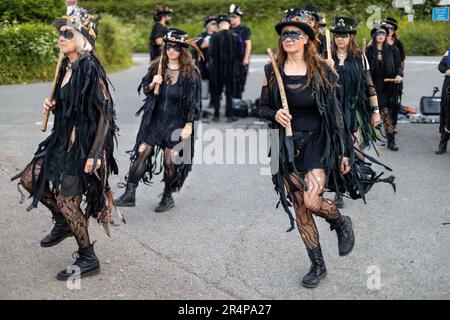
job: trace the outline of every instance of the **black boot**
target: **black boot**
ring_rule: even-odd
[[[395,135],[393,134],[387,134],[387,140],[388,138],[387,144],[387,148],[393,151],[398,151],[398,148],[395,142]]]
[[[163,194],[163,196],[158,206],[158,207],[155,208],[155,212],[164,212],[169,210],[175,206],[173,198],[170,194]]]
[[[344,207],[344,203],[343,196],[341,194],[337,193],[336,193],[334,198],[334,202],[335,202],[337,208],[342,209]]]
[[[347,216],[341,214],[337,220],[331,220],[327,219],[327,221],[330,225],[330,230],[336,230],[337,235],[338,239],[338,243],[339,255],[342,256],[348,255],[352,250],[354,246],[354,236],[351,219]]]
[[[214,115],[212,119],[212,121],[216,123],[220,122],[220,115],[216,113],[214,113]]]
[[[100,273],[100,264],[98,259],[95,254],[94,249],[94,244],[86,248],[79,248],[78,253],[77,251],[78,256],[75,262],[68,269],[62,271],[57,274],[57,279],[62,281],[66,280],[77,272],[79,272],[80,277],[84,277],[94,275]]]
[[[52,213],[53,216],[54,226],[50,233],[42,239],[40,243],[41,247],[51,247],[59,243],[68,237],[73,236],[73,235],[65,218],[62,214],[58,213]]]
[[[322,254],[321,250],[320,245],[313,249],[307,249],[308,255],[311,261],[311,266],[308,274],[303,277],[302,284],[304,287],[311,288],[318,287],[320,280],[324,278],[327,274],[325,263]]]
[[[446,153],[447,149],[448,139],[449,141],[449,135],[443,134],[441,134],[441,138],[438,149],[438,150],[434,152],[437,154],[441,154]]]
[[[116,206],[129,207],[134,207],[135,205],[135,194],[137,186],[136,184],[131,183],[127,183],[125,193],[114,201]]]
[[[238,118],[233,115],[229,116],[227,118],[227,123],[229,123],[234,122],[238,120]]]

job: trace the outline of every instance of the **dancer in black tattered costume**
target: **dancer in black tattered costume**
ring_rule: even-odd
[[[336,95],[337,75],[318,54],[314,43],[315,33],[310,25],[311,12],[293,8],[286,11],[283,19],[274,27],[280,36],[277,66],[282,76],[289,108],[289,113],[282,108],[279,87],[274,75],[274,70],[271,64],[265,66],[265,73],[260,101],[260,116],[270,121],[270,128],[279,130],[278,142],[273,144],[271,150],[272,161],[279,164],[273,171],[272,179],[281,204],[290,217],[291,227],[288,231],[293,230],[295,221],[306,247],[312,264],[309,272],[303,279],[302,284],[307,287],[315,287],[326,274],[326,269],[320,246],[318,231],[312,215],[317,215],[325,219],[337,233],[338,239],[339,255],[348,255],[354,247],[354,236],[350,218],[341,214],[333,201],[323,198],[323,193],[327,190],[346,194],[354,199],[360,198],[365,199],[365,195],[376,182],[387,182],[393,184],[394,176],[382,180],[372,169],[369,163],[355,157],[353,149],[353,137],[345,121]],[[293,139],[286,137],[284,128],[289,124],[293,127]],[[292,215],[289,207],[293,204],[295,210],[296,220]],[[377,161],[365,154],[367,161]]]
[[[126,192],[116,200],[116,206],[135,206],[135,192],[140,180],[147,184],[151,182],[154,174],[159,174],[164,167],[164,191],[160,202],[154,211],[161,212],[166,211],[174,207],[173,193],[180,190],[191,169],[194,152],[194,145],[193,132],[194,122],[198,117],[200,112],[201,86],[201,79],[199,71],[195,65],[188,50],[188,46],[193,46],[197,51],[198,56],[202,56],[201,52],[195,44],[195,40],[189,40],[188,34],[181,30],[171,28],[164,38],[165,46],[163,50],[162,65],[162,76],[158,74],[159,59],[152,61],[149,70],[142,81],[137,91],[143,90],[147,97],[143,106],[137,113],[137,115],[143,114],[135,145],[131,153],[131,160],[130,169],[126,179]],[[157,84],[161,85],[159,95],[155,95],[154,89]]]
[[[54,125],[51,133],[39,146],[31,163],[16,178],[20,178],[20,185],[31,193],[33,200],[27,211],[35,207],[41,201],[52,213],[55,225],[51,232],[41,242],[41,246],[46,247],[54,246],[69,236],[74,235],[79,247],[78,256],[74,264],[83,276],[96,273],[101,269],[90,240],[88,229],[89,217],[93,217],[103,224],[108,235],[113,199],[108,182],[109,175],[118,173],[117,165],[113,157],[115,133],[118,129],[115,124],[115,113],[105,71],[92,51],[97,35],[98,20],[82,8],[77,8],[71,16],[65,16],[57,19],[54,24],[60,33],[59,43],[61,52],[65,54],[60,68],[53,101],[46,99],[43,107],[54,112]],[[69,278],[73,273],[63,269],[56,277],[61,280]],[[86,204],[84,213],[81,208],[83,196]]]
[[[358,48],[355,38],[358,21],[347,17],[338,16],[333,19],[331,32],[334,36],[331,48],[334,68],[339,76],[339,85],[336,91],[337,97],[342,107],[344,118],[355,142],[355,146],[360,149],[369,146],[373,146],[376,152],[375,140],[379,139],[379,132],[376,128],[380,122],[380,116],[376,91],[370,72],[369,64],[366,57]],[[334,200],[338,208],[343,208],[344,204],[342,197],[338,192]]]

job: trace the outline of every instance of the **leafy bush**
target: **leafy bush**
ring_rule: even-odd
[[[151,20],[153,12],[154,6],[158,4],[166,4],[174,8],[174,22],[183,24],[192,21],[199,21],[208,15],[215,14],[226,13],[229,6],[233,1],[227,0],[172,0],[168,1],[152,0],[129,0],[125,1],[107,0],[84,0],[79,2],[81,6],[93,9],[99,12],[108,12],[128,21],[134,21],[137,13]],[[233,2],[238,4],[243,8],[245,15],[248,20],[267,18],[280,17],[283,10],[293,6],[303,7],[309,3],[315,3],[322,12],[346,12],[361,18],[367,18],[371,13],[366,12],[366,8],[371,5],[375,4],[383,9],[383,14],[390,15],[398,15],[403,12],[392,7],[392,0],[379,0],[375,2],[371,0],[362,0],[358,1],[352,0],[300,0],[296,1],[286,0],[269,1],[265,0],[241,0]],[[431,8],[437,4],[440,0],[427,0],[424,5],[419,5],[414,7],[417,19],[422,19],[431,15]]]
[[[57,33],[52,25],[39,23],[9,24],[4,23],[0,25],[0,55],[2,58],[0,61],[0,84],[31,82],[46,80],[51,80],[54,75],[54,70],[58,54],[57,37]],[[107,71],[111,72],[126,68],[132,65],[132,51],[134,44],[134,36],[131,26],[122,24],[118,19],[108,15],[104,15],[100,23],[99,36],[96,47],[96,53]]]
[[[0,62],[0,84],[7,83],[17,83],[29,81],[37,81],[43,79],[51,79],[53,75],[58,53],[55,30],[51,25],[26,23],[18,25],[2,25],[0,28],[0,55],[2,58]]]
[[[102,63],[105,67],[107,71],[112,72],[132,66],[132,58],[133,48],[135,44],[135,37],[133,29],[131,25],[123,24],[116,18],[110,15],[106,14],[102,16],[99,27],[99,35],[96,47],[96,53]]]
[[[66,9],[64,0],[38,0],[34,1],[26,0],[2,0],[0,3],[0,21],[19,22],[19,23],[28,22],[45,22],[49,23],[53,21],[55,17],[60,16],[64,13]]]
[[[392,0],[383,0],[375,2],[380,8],[380,17],[393,16],[400,21],[400,34],[408,55],[420,55],[441,54],[450,44],[449,23],[435,23],[430,21],[431,9],[440,0],[427,0],[424,5],[415,6],[416,16],[416,22],[411,24],[406,22],[406,17],[403,11],[396,9],[392,7]],[[252,29],[253,53],[264,53],[268,46],[276,47],[277,35],[273,28],[282,15],[283,10],[293,5],[291,0],[281,0],[270,2],[266,0],[243,0],[237,1],[243,8],[245,15],[242,21]],[[122,19],[134,25],[136,38],[134,50],[138,52],[148,52],[148,40],[153,21],[152,17],[154,5],[162,3],[158,0],[131,0],[125,1],[103,0],[85,0],[80,2],[81,5],[99,12],[112,12]],[[188,32],[192,37],[202,32],[203,20],[209,14],[225,13],[232,1],[228,0],[172,0],[169,4],[174,10],[172,25]],[[319,9],[327,14],[328,21],[337,14],[355,17],[359,17],[362,21],[358,27],[359,33],[357,38],[360,42],[363,37],[370,38],[370,31],[365,25],[365,21],[374,14],[365,10],[374,2],[366,0],[361,1],[345,0],[318,0],[313,2],[318,4]],[[310,2],[309,0],[297,1],[297,5],[301,7]]]

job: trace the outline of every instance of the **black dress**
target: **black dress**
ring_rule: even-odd
[[[387,107],[391,109],[396,108],[400,102],[400,89],[399,85],[391,82],[384,82],[384,79],[390,78],[394,78],[398,75],[403,76],[403,71],[401,67],[400,54],[396,46],[388,45],[384,45],[382,50],[378,50],[376,46],[372,45],[367,48],[366,54],[370,65],[370,70],[373,81],[375,85],[380,109]]]
[[[335,64],[335,69],[339,76],[339,81],[340,85],[336,91],[337,97],[342,107],[344,113],[344,117],[348,127],[353,134],[359,129],[361,134],[360,146],[370,146],[376,139],[376,133],[371,124],[371,120],[373,109],[368,98],[377,95],[370,71],[368,67],[368,63],[365,57],[358,53],[356,56],[347,56],[342,66],[339,59],[335,54],[333,57]]]
[[[390,169],[366,154],[365,162],[359,161],[355,156],[353,149],[353,140],[352,135],[345,123],[340,105],[336,95],[337,77],[331,69],[324,63],[323,68],[327,78],[331,83],[331,87],[326,87],[319,77],[313,77],[310,88],[304,88],[302,84],[306,80],[301,77],[293,77],[283,76],[289,105],[290,111],[293,115],[294,150],[298,159],[291,159],[291,146],[290,139],[286,136],[284,128],[275,120],[275,114],[282,106],[279,88],[271,64],[266,65],[264,69],[267,85],[262,87],[259,108],[260,117],[269,121],[269,126],[275,136],[272,142],[270,153],[272,168],[272,181],[279,196],[279,202],[290,218],[291,225],[288,231],[294,230],[295,221],[290,209],[294,200],[290,202],[287,187],[294,193],[298,188],[292,180],[292,174],[298,174],[314,168],[323,168],[326,176],[326,190],[333,192],[346,193],[353,199],[361,198],[365,201],[365,196],[375,183],[380,182],[390,183],[394,187],[394,177],[383,178],[371,169],[371,161]],[[351,171],[345,175],[340,171],[342,156],[350,159]],[[310,120],[302,122],[301,115],[309,116]],[[320,121],[316,117],[315,106],[320,116]],[[296,95],[305,97],[301,100],[296,99]],[[315,126],[320,123],[319,127]]]
[[[440,133],[443,134],[450,135],[450,132],[448,132],[444,129],[450,130],[450,114],[449,110],[450,106],[450,76],[445,75],[441,93],[442,93],[441,105],[440,122]],[[438,69],[441,73],[445,74],[448,69],[450,69],[449,58],[448,56],[443,56],[438,67]]]
[[[180,85],[178,79],[178,72],[172,72],[172,76],[173,78],[170,83],[165,83],[161,86],[160,95],[162,95],[162,99],[160,103],[156,104],[154,112],[152,117],[150,126],[145,134],[144,142],[152,146],[159,146],[163,148],[168,148],[172,149],[180,142],[178,129],[184,128],[185,122],[183,115],[180,111],[179,105],[180,101]]]
[[[290,76],[283,74],[287,100],[292,119],[291,124],[293,132],[295,151],[294,157],[297,170],[303,174],[313,169],[321,169],[325,168],[324,164],[322,160],[324,154],[325,144],[325,140],[321,129],[322,123],[322,119],[313,96],[311,88],[306,86],[307,76]]]
[[[87,202],[86,215],[97,218],[106,208],[106,198],[110,191],[108,180],[111,173],[117,174],[118,170],[116,162],[113,156],[115,135],[118,129],[115,123],[115,111],[111,97],[105,99],[105,91],[109,97],[108,83],[104,69],[94,55],[85,52],[72,66],[72,75],[68,83],[61,87],[68,63],[67,58],[63,59],[55,92],[56,103],[54,111],[54,125],[51,133],[45,140],[40,143],[32,161],[33,169],[38,163],[41,168],[38,176],[33,182],[33,201],[32,206],[36,207],[50,184],[55,194],[69,195],[84,195]],[[87,173],[83,172],[87,158],[101,161],[100,169]]]

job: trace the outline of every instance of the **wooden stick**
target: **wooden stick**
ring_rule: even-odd
[[[279,88],[281,99],[283,109],[289,112],[289,108],[288,105],[284,86],[280,72],[272,51],[269,47],[267,51],[271,61]],[[292,137],[293,135],[291,125],[289,122],[285,128],[286,136],[288,137]]]
[[[361,51],[362,55],[362,63],[365,70],[367,70],[369,69],[367,63],[366,53],[367,43],[366,38],[363,38],[362,43],[362,53]]]
[[[57,62],[56,68],[54,76],[52,88],[49,96],[49,100],[52,101],[54,97],[53,97],[55,92],[58,79],[59,71],[64,55],[60,52]],[[50,110],[46,111],[45,111],[43,120],[41,126],[41,131],[44,132],[46,131],[50,114]]]
[[[325,31],[326,41],[327,57],[330,61],[332,59],[331,46],[331,38],[329,29],[327,28]]]
[[[163,53],[161,53],[161,54],[158,67],[158,75],[162,76],[162,67]],[[156,83],[154,90],[154,95],[158,96],[159,94],[160,88],[160,84]]]

